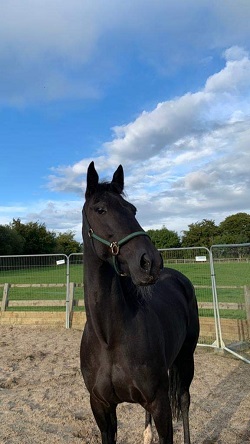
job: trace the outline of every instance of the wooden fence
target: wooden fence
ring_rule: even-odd
[[[0,290],[3,289],[1,305],[0,320],[0,325],[41,325],[64,326],[66,322],[66,304],[67,284],[63,283],[33,284],[16,284],[6,283],[4,284],[0,284]],[[30,289],[37,289],[60,288],[65,289],[65,299],[41,299],[43,298],[34,299],[13,300],[9,298],[9,293],[11,288]],[[86,321],[85,311],[77,312],[74,311],[74,307],[79,306],[84,307],[84,301],[75,299],[75,288],[83,288],[83,284],[71,283],[69,285],[68,305],[70,324],[71,327],[82,328]],[[62,311],[53,311],[53,307],[62,307]],[[32,310],[39,307],[41,310],[38,311]],[[45,311],[45,307],[50,309]],[[10,307],[11,311],[6,310]]]

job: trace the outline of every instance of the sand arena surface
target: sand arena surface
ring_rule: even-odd
[[[9,444],[65,444],[100,444],[99,432],[93,419],[89,404],[89,399],[79,369],[79,350],[82,331],[42,327],[10,327],[0,326],[0,443]],[[250,443],[250,366],[227,355],[219,355],[208,349],[198,348],[195,357],[196,372],[191,391],[190,423],[192,444],[241,444]],[[144,412],[140,406],[129,404],[123,404],[118,407],[118,444],[143,444]],[[174,424],[174,444],[183,443],[181,422]],[[154,442],[158,442],[155,433]]]

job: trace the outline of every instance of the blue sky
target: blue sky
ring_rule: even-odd
[[[241,211],[250,212],[249,184],[250,146],[250,0],[176,0],[134,1],[105,0],[0,0],[0,224],[6,224],[19,217],[24,222],[39,221],[55,232],[73,230],[80,241],[81,223],[81,209],[83,205],[87,165],[94,160],[101,178],[109,179],[120,163],[124,166],[127,198],[137,206],[139,220],[145,229],[166,227],[181,233],[189,224],[207,218],[218,223],[227,216]]]

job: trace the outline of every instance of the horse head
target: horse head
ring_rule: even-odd
[[[120,165],[115,172],[111,182],[99,182],[99,176],[92,161],[88,167],[87,176],[87,184],[85,196],[86,199],[83,210],[83,235],[84,245],[89,246],[101,261],[110,262],[120,276],[130,276],[135,285],[149,285],[155,283],[159,276],[162,268],[162,259],[160,254],[154,246],[146,232],[141,227],[136,218],[136,210],[135,206],[125,200],[123,195],[124,183],[124,175],[122,166]]]

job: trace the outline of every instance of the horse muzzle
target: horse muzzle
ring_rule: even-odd
[[[140,258],[139,264],[139,268],[137,272],[131,273],[131,277],[135,285],[146,286],[155,284],[159,277],[163,266],[163,262],[160,253],[156,250],[152,256],[147,253],[143,253]]]

